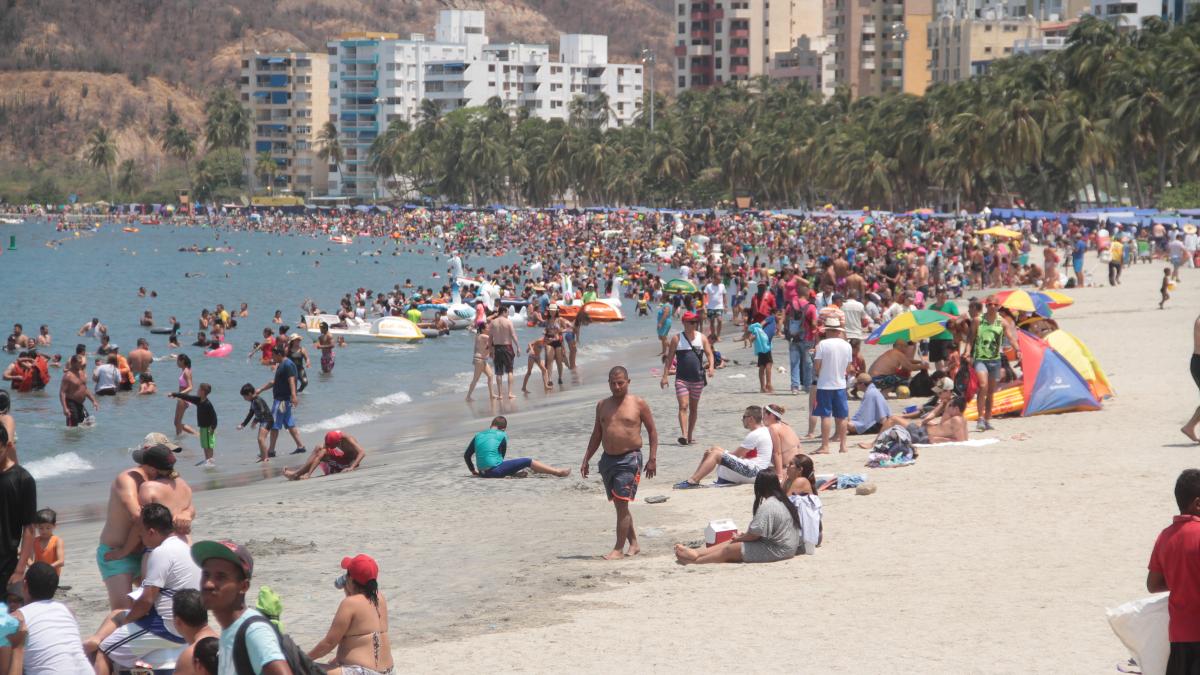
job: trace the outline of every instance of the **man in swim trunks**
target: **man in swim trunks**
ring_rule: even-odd
[[[489,332],[492,338],[494,367],[497,383],[497,394],[504,398],[504,389],[503,384],[507,374],[507,398],[512,399],[516,398],[512,388],[514,357],[519,344],[513,325],[507,316],[508,309],[506,305],[501,304],[498,308],[496,316],[491,320]]]
[[[139,338],[136,344],[136,348],[128,354],[127,359],[131,372],[141,380],[141,376],[150,372],[151,365],[153,361],[153,354],[149,349],[147,340],[144,338]]]
[[[97,564],[108,593],[110,610],[127,609],[133,604],[127,594],[131,591],[133,578],[140,573],[142,551],[136,553],[116,560],[107,560],[109,551],[118,551],[125,548],[140,518],[142,504],[139,498],[139,492],[142,485],[159,477],[158,469],[149,464],[140,462],[134,468],[123,471],[116,477],[110,488],[106,520],[100,535],[100,540],[96,555]],[[161,445],[174,453],[180,450],[179,446],[171,442],[162,434],[151,434],[146,437],[139,457],[145,462],[145,450],[154,446]]]
[[[530,458],[518,458],[506,459],[507,443],[506,429],[508,420],[503,416],[498,416],[493,419],[489,428],[475,435],[467,447],[463,457],[472,475],[487,478],[503,478],[512,476],[527,469],[537,473],[565,477],[569,475],[569,469],[559,469]],[[472,454],[475,458],[475,463],[472,462]]]
[[[614,505],[616,512],[616,543],[612,551],[604,556],[604,560],[617,560],[627,555],[632,556],[640,552],[629,504],[634,500],[642,469],[641,439],[641,427],[645,426],[650,447],[649,458],[644,467],[647,477],[653,478],[656,472],[656,458],[658,446],[657,432],[650,408],[642,398],[628,394],[629,376],[625,367],[617,366],[610,370],[608,379],[611,396],[599,402],[596,407],[594,426],[580,470],[580,475],[586,479],[589,472],[589,461],[603,444],[603,455],[599,463],[599,470],[603,479],[606,495]]]
[[[928,367],[928,362],[910,357],[907,349],[908,343],[902,340],[897,340],[890,349],[882,354],[869,366],[868,370],[873,382],[880,391],[885,394],[895,390],[899,386],[907,384],[908,380],[907,372],[918,371]]]
[[[358,468],[366,454],[365,449],[351,436],[339,430],[333,430],[325,435],[323,444],[316,447],[302,466],[296,469],[285,469],[283,473],[288,480],[304,480],[310,478],[317,468],[321,469],[324,475],[352,471]]]
[[[86,359],[79,355],[73,355],[69,361],[60,384],[60,403],[68,427],[76,427],[83,423],[89,416],[83,404],[85,400],[90,400],[95,410],[99,411],[99,403],[87,386],[86,365]]]
[[[1193,380],[1197,387],[1200,388],[1200,315],[1193,323],[1193,339],[1194,347],[1190,362],[1190,372]],[[1196,428],[1200,421],[1200,406],[1198,406],[1189,420],[1180,430],[1194,442],[1200,443],[1200,438],[1196,434]]]

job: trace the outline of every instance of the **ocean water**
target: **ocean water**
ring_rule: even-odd
[[[424,253],[397,251],[392,241],[361,239],[345,247],[320,238],[143,225],[140,233],[124,233],[118,225],[106,224],[93,233],[63,233],[44,221],[0,226],[0,240],[6,250],[10,235],[16,236],[16,250],[0,251],[0,282],[5,290],[0,306],[0,329],[5,337],[17,321],[33,336],[41,324],[48,324],[54,342],[42,353],[69,356],[80,342],[92,353],[99,342],[76,334],[93,315],[107,325],[112,339],[127,355],[139,337],[147,337],[156,359],[152,369],[161,392],[154,397],[125,393],[103,399],[91,427],[67,429],[57,400],[61,371],[52,371],[52,384],[43,392],[12,394],[20,460],[39,481],[39,489],[59,504],[80,506],[102,502],[115,471],[129,465],[129,453],[149,431],[171,433],[175,402],[164,395],[175,389],[179,373],[172,355],[183,352],[192,358],[194,383],[209,382],[219,419],[215,471],[194,466],[202,457],[195,437],[182,438],[181,472],[194,485],[219,487],[238,475],[251,480],[267,476],[254,465],[257,451],[254,429],[234,430],[249,408],[237,392],[246,381],[260,386],[270,380],[273,370],[245,357],[279,309],[288,325],[297,325],[301,302],[312,297],[323,309],[332,309],[343,294],[359,287],[382,291],[411,278],[414,284],[439,287],[445,282],[446,263],[429,244]],[[437,431],[436,419],[446,414],[482,417],[495,413],[487,404],[466,405],[462,400],[471,377],[472,334],[455,330],[450,336],[408,345],[353,344],[337,351],[337,366],[330,377],[319,373],[319,352],[306,340],[313,367],[297,413],[298,428],[310,449],[327,429],[341,428],[364,434],[370,424],[385,421],[402,430],[409,411],[422,418],[412,433]],[[620,358],[631,342],[654,335],[653,317],[635,318],[631,301],[625,300],[626,322],[587,326],[579,358],[582,365]],[[201,308],[214,309],[219,302],[232,312],[245,301],[251,313],[226,335],[234,350],[228,358],[205,358],[202,348],[192,346]],[[154,335],[137,323],[144,310],[152,310],[157,326],[167,326],[170,315],[181,321],[181,348],[168,349],[166,335]],[[468,258],[466,264],[493,267],[513,261],[512,257]],[[551,404],[557,395],[538,393],[514,405]],[[178,251],[189,246],[232,248],[232,252],[196,254]],[[283,456],[292,449],[289,436],[282,434],[277,448]],[[518,326],[523,344],[539,330]],[[157,292],[157,298],[138,298],[138,287]],[[189,410],[184,420],[194,426],[194,412]],[[14,357],[4,353],[0,360],[5,367]],[[482,380],[476,398],[487,398]],[[518,357],[519,373],[523,377],[525,358]]]

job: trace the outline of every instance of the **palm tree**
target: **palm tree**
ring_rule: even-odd
[[[270,152],[262,152],[256,155],[256,160],[254,170],[255,174],[262,182],[267,184],[268,190],[268,194],[272,194],[275,178],[278,172],[278,165],[272,157]]]
[[[110,199],[113,191],[113,168],[117,165],[118,153],[115,140],[105,127],[101,126],[94,130],[88,139],[84,157],[90,166],[104,170],[109,186],[109,193]]]
[[[142,181],[141,173],[135,161],[131,159],[127,159],[121,162],[118,171],[117,187],[121,194],[127,199],[133,199],[141,189]]]
[[[214,92],[206,102],[204,110],[206,116],[205,131],[205,139],[209,149],[234,148],[243,149],[248,147],[251,122],[249,110],[239,102],[235,94],[227,88],[221,88]]]
[[[337,126],[331,118],[324,123],[317,137],[317,156],[321,161],[333,164],[334,171],[340,173],[340,164],[344,159],[344,152],[340,143]]]
[[[396,119],[390,122],[386,130],[373,141],[368,152],[368,167],[376,176],[384,178],[385,182],[392,181],[404,165],[404,152],[411,129],[407,121],[400,119]]]
[[[161,138],[161,145],[165,153],[180,160],[183,164],[188,183],[189,194],[192,188],[191,161],[196,152],[195,135],[179,122],[164,128]]]

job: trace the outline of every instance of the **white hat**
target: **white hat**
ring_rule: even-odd
[[[825,319],[824,324],[824,328],[828,330],[842,330],[841,322],[836,316],[832,316]]]

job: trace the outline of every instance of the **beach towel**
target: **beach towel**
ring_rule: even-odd
[[[866,474],[857,473],[859,474],[839,474],[835,476],[818,476],[817,481],[817,486],[818,492],[833,489],[850,489],[867,482],[868,478]]]
[[[952,446],[969,447],[982,447],[1000,442],[999,438],[983,438],[981,439],[970,439],[966,441],[958,442],[950,442],[935,444],[922,443],[914,444],[914,446],[919,448],[924,447],[948,447]]]

